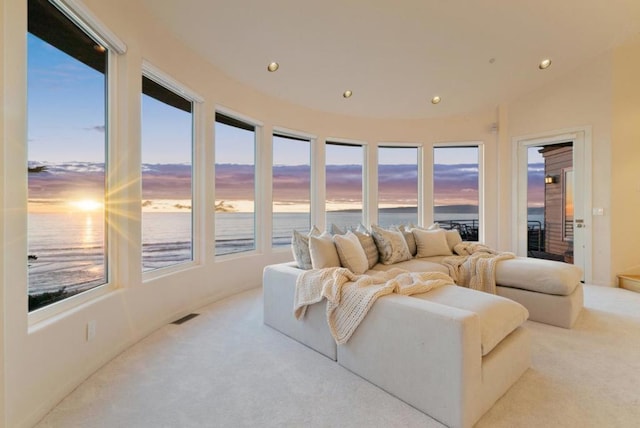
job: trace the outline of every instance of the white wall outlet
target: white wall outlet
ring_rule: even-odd
[[[604,208],[593,208],[593,215],[596,216],[603,216],[604,214]]]
[[[96,334],[96,320],[92,320],[87,323],[86,334],[86,341],[90,341],[94,339]]]

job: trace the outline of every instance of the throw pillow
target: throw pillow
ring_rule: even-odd
[[[460,234],[458,230],[456,229],[452,229],[454,230],[446,230],[446,239],[449,247],[452,253],[454,252],[454,247],[459,244],[462,243],[462,239]]]
[[[368,266],[370,270],[372,268],[378,263],[379,257],[378,249],[373,238],[368,230],[361,224],[354,233],[359,239],[360,243],[364,250],[368,260]]]
[[[417,258],[449,255],[453,255],[447,242],[445,230],[441,229],[431,230],[413,229],[413,233],[416,240],[417,248]]]
[[[306,270],[312,269],[312,265],[309,248],[309,236],[316,236],[320,234],[319,230],[314,226],[306,236],[295,230],[293,231],[291,245],[293,256],[298,268]]]
[[[342,266],[348,269],[355,274],[358,275],[362,274],[369,269],[369,265],[367,257],[363,248],[357,236],[353,232],[349,231],[344,235],[334,235],[333,238],[338,254]]]
[[[399,225],[401,226],[397,226],[397,230],[401,232],[407,243],[408,248],[410,253],[411,253],[412,257],[416,255],[417,251],[417,248],[415,238],[412,232],[406,228],[405,227],[404,225]]]
[[[333,235],[343,235],[346,233],[340,227],[333,223],[331,224],[330,233]]]
[[[331,236],[327,231],[318,236],[309,236],[309,243],[310,255],[313,269],[321,269],[329,267],[340,267],[340,260],[334,243]]]
[[[409,251],[406,241],[401,232],[394,230],[388,230],[372,224],[371,228],[373,237],[380,255],[380,260],[383,264],[388,265],[411,259],[412,257]]]

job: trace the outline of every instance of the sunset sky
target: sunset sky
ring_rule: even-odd
[[[28,79],[29,103],[29,166],[47,165],[46,171],[29,175],[29,196],[32,208],[43,211],[49,207],[56,212],[67,201],[93,199],[101,200],[104,186],[105,137],[104,76],[29,34],[28,41],[29,56]],[[190,149],[176,143],[190,133],[190,119],[175,122],[175,109],[162,107],[143,99],[144,118],[142,128],[144,140],[154,142],[152,147],[143,148],[143,176],[144,200],[189,200],[191,196]],[[248,137],[253,145],[251,132],[216,127],[216,181],[225,184],[218,186],[216,200],[252,200],[254,189],[253,166],[253,152],[244,148]],[[309,143],[295,141],[274,153],[277,163],[273,170],[277,202],[299,202],[309,199]],[[451,204],[477,203],[477,169],[473,157],[467,158],[458,154],[455,158],[439,157],[434,169],[436,176],[435,198],[437,202]],[[415,201],[417,169],[414,150],[396,152],[383,149],[379,171],[380,202],[406,205],[407,201]],[[337,202],[362,198],[362,149],[327,146],[327,196]],[[530,200],[542,203],[544,192],[544,164],[540,161],[530,165]]]

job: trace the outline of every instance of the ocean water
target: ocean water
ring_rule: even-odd
[[[29,254],[37,256],[37,260],[29,260],[29,294],[38,294],[48,291],[56,291],[63,287],[68,291],[84,290],[106,283],[106,264],[103,220],[100,214],[47,214],[29,214]],[[192,254],[190,213],[144,213],[142,221],[143,232],[142,253],[143,267],[145,271],[191,260]],[[250,213],[219,213],[215,215],[216,227],[216,255],[236,253],[255,249],[254,215]],[[292,229],[305,233],[311,228],[309,214],[291,213],[275,213],[273,220],[272,245],[282,247],[290,245]],[[334,223],[343,229],[355,227],[361,222],[361,212],[327,212],[327,225]],[[409,212],[380,212],[379,223],[383,225],[417,223],[417,214]],[[435,221],[458,220],[472,220],[477,218],[477,214],[438,214]]]
[[[37,260],[28,260],[29,294],[36,294],[49,291],[56,291],[64,287],[69,291],[88,289],[105,283],[106,260],[104,252],[104,227],[103,216],[99,214],[29,214],[28,254],[37,256]]]

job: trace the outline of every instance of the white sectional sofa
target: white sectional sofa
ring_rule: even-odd
[[[305,269],[319,269],[342,266],[357,275],[374,275],[380,271],[398,268],[412,272],[440,272],[456,276],[455,259],[443,259],[457,252],[484,250],[462,242],[457,232],[416,228],[409,230],[400,227],[395,230],[372,226],[370,231],[364,229],[331,235],[313,230],[306,236],[293,232],[292,249],[296,262],[266,266],[263,277],[264,301],[264,323],[336,361],[346,368],[450,427],[470,427],[496,402],[530,365],[530,344],[528,335],[522,324],[528,319],[570,329],[582,309],[583,297],[580,268],[557,262],[500,255],[484,264],[465,267],[459,283],[465,283],[475,268],[484,288],[488,277],[492,280],[489,287],[493,294],[453,285],[442,286],[426,293],[409,296],[393,294],[378,298],[348,341],[337,346],[327,323],[327,306],[324,300],[307,307],[305,316],[300,321],[294,317],[295,284]]]
[[[522,374],[530,366],[530,344],[527,331],[521,326],[529,314],[522,305],[503,297],[455,286],[445,286],[426,293],[412,296],[391,295],[379,298],[346,344],[337,346],[327,327],[325,301],[310,306],[302,320],[295,319],[293,311],[296,280],[302,271],[293,262],[265,267],[263,280],[264,294],[264,323],[276,329],[334,360],[346,368],[450,427],[471,427]],[[433,270],[442,270],[442,265],[421,260],[420,267],[429,267]]]

